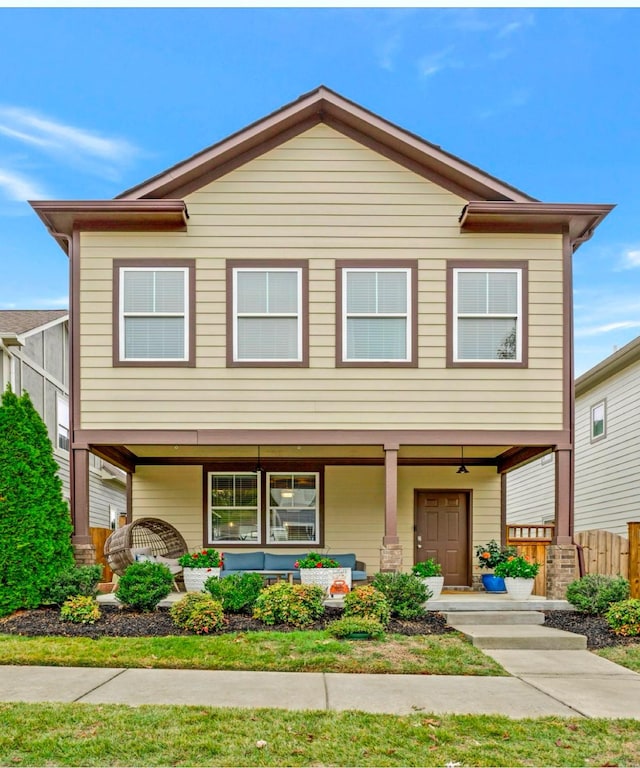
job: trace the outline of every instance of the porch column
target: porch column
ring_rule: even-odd
[[[385,458],[385,524],[382,545],[380,552],[380,571],[400,571],[402,564],[402,549],[397,532],[397,473],[399,444],[384,444]]]
[[[95,549],[92,543],[89,527],[89,451],[85,449],[72,449],[70,458],[71,514],[73,529],[72,542],[76,560],[80,564],[95,564]]]
[[[555,516],[556,524],[554,537],[551,545],[546,548],[546,597],[553,599],[566,599],[566,587],[576,578],[577,548],[573,542],[573,451],[569,449],[555,449]]]

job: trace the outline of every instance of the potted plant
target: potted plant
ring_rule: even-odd
[[[302,584],[314,584],[322,587],[327,595],[329,595],[331,586],[335,580],[345,581],[350,590],[351,584],[351,568],[342,567],[339,562],[325,555],[313,552],[309,552],[305,557],[300,559],[294,563],[294,567],[300,568],[300,579]]]
[[[513,600],[526,600],[531,594],[533,589],[535,578],[540,568],[540,564],[520,555],[513,555],[497,565],[495,569],[495,574],[504,578],[507,593]]]
[[[212,577],[219,578],[221,569],[223,564],[223,557],[216,549],[203,549],[192,553],[187,553],[178,558],[178,562],[183,568],[184,581],[186,591],[204,591],[204,585],[207,580]]]
[[[412,573],[423,581],[431,593],[430,600],[438,599],[442,590],[444,582],[441,565],[435,559],[428,559],[417,563],[412,566]]]
[[[515,547],[511,546],[501,547],[494,538],[485,545],[480,545],[476,547],[476,555],[480,569],[487,569],[492,571],[501,563],[511,556],[515,556],[517,552]],[[489,572],[481,575],[484,588],[488,592],[503,593],[507,590],[503,579],[494,572]]]

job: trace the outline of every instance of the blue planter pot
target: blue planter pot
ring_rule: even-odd
[[[502,593],[506,592],[505,582],[503,578],[488,573],[481,575],[482,581],[485,591],[493,593]]]

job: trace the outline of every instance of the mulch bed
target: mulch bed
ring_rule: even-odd
[[[96,638],[103,637],[154,637],[191,634],[175,627],[167,609],[159,609],[150,613],[138,613],[114,606],[101,605],[102,618],[93,626],[61,621],[57,608],[44,608],[20,611],[0,621],[0,634],[11,634],[29,636],[56,636]],[[609,628],[604,619],[571,611],[552,611],[546,613],[545,625],[551,627],[585,635],[589,649],[639,642],[638,638],[627,638],[615,635]],[[412,621],[393,619],[388,627],[390,632],[406,635],[441,635],[453,631],[440,613],[429,612],[425,618]],[[290,632],[293,628],[283,625],[269,627],[249,616],[229,615],[225,632],[269,631]],[[340,608],[327,607],[323,618],[313,625],[312,629],[323,629],[343,614]]]

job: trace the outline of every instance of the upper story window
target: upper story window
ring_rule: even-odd
[[[66,451],[70,450],[69,417],[69,409],[68,400],[64,397],[58,394],[56,401],[56,413],[57,429],[56,446],[60,449]]]
[[[416,308],[417,278],[417,266],[415,262],[337,262],[337,366],[417,365]]]
[[[177,365],[186,366],[194,364],[194,262],[190,260],[153,261],[149,260],[116,260],[114,264],[114,298],[117,302],[114,312],[117,319],[117,338],[114,342],[114,365]]]
[[[303,262],[279,260],[275,262],[237,261],[228,263],[228,279],[230,290],[230,307],[231,343],[228,358],[228,365],[308,366],[307,317],[308,308],[307,265]]]
[[[606,436],[606,400],[602,400],[591,407],[590,411],[591,429],[591,441],[593,442],[603,438]]]
[[[448,365],[513,365],[524,367],[527,363],[526,338],[526,264],[510,262],[498,263],[494,262],[490,266],[450,263],[448,271],[449,335]]]

